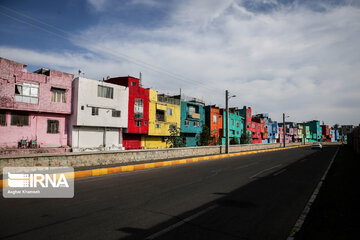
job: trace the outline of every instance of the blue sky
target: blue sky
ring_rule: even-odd
[[[107,76],[111,77],[129,75],[138,76],[141,71],[145,87],[152,87],[162,93],[177,94],[180,88],[186,95],[203,99],[209,104],[224,105],[224,90],[228,89],[238,97],[231,99],[231,106],[251,106],[257,113],[268,112],[273,119],[280,120],[282,112],[286,112],[292,121],[319,119],[331,124],[358,124],[360,117],[360,54],[358,40],[360,36],[360,1],[310,0],[170,0],[166,1],[146,0],[132,0],[24,1],[2,0],[0,4],[0,47],[0,56],[26,64],[29,71],[44,67],[77,74],[79,68],[85,73],[85,77],[97,80]]]

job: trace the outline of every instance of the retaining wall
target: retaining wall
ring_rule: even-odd
[[[75,153],[59,153],[37,154],[18,156],[0,156],[0,171],[4,167],[49,166],[53,167],[62,166],[82,167],[87,166],[97,166],[113,164],[130,163],[142,161],[161,160],[176,158],[184,158],[192,156],[212,155],[225,153],[225,146],[207,146],[203,147],[170,148],[164,149],[137,150],[117,151],[81,152]],[[229,147],[229,152],[233,153],[238,152],[256,150],[275,148],[281,147],[279,143],[272,144],[259,144],[237,145],[233,145]],[[290,143],[285,146],[292,146],[301,145],[301,143]]]

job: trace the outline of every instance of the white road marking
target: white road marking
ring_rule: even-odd
[[[181,221],[169,226],[169,227],[166,228],[146,238],[147,239],[153,239],[157,238],[162,235],[184,224],[205,213],[215,208],[216,206],[217,205],[213,205],[195,214],[190,216],[191,217],[186,218]]]
[[[300,216],[296,222],[294,227],[293,227],[289,237],[288,236],[287,240],[293,240],[295,239],[295,235],[301,228],[307,216],[307,215],[310,211],[311,206],[315,200],[326,177],[332,165],[339,150],[339,147],[336,152],[332,158],[331,161],[317,186],[309,200]]]
[[[256,161],[255,163],[253,163],[249,164],[234,168],[234,170],[245,168],[250,166],[258,164]]]
[[[248,178],[250,178],[250,179],[255,177],[263,173],[264,172],[265,172],[278,167],[282,165],[283,164],[279,164],[279,165],[274,166],[270,168],[263,170],[252,176]]]
[[[288,169],[284,169],[280,171],[273,174],[273,176],[276,176],[282,173],[283,172],[284,172]]]

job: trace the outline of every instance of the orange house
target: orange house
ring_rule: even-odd
[[[209,127],[210,133],[212,140],[210,144],[211,145],[221,144],[221,139],[223,136],[223,117],[221,113],[220,108],[215,105],[207,105],[209,106],[205,106],[205,124]]]

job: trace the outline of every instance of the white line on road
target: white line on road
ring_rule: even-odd
[[[253,178],[263,173],[264,172],[265,172],[278,167],[282,165],[283,164],[279,164],[279,165],[274,166],[270,168],[263,170],[254,175],[248,178]]]
[[[254,162],[256,163],[253,163],[249,164],[234,168],[234,170],[245,168],[250,166],[258,164],[259,163]]]
[[[146,238],[147,239],[153,239],[157,238],[162,235],[184,224],[191,221],[192,220],[197,217],[213,209],[217,206],[215,205],[213,205],[195,214],[190,216],[191,217],[186,218],[181,221],[174,224]]]
[[[277,175],[281,174],[281,173],[286,171],[286,169],[284,169],[282,170],[277,172],[273,174],[273,176],[277,176]]]

